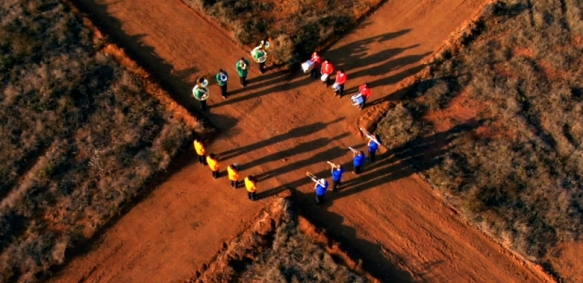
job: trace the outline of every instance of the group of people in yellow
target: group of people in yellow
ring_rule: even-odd
[[[207,156],[205,147],[202,141],[195,137],[194,143],[194,147],[197,154],[199,163],[206,165],[210,168],[212,175],[215,179],[219,178],[220,164],[214,153],[212,153]],[[244,180],[244,185],[246,189],[248,194],[248,198],[253,201],[257,200],[256,196],[257,186],[257,180],[255,176],[249,174]],[[240,167],[236,164],[232,164],[227,167],[227,174],[231,184],[231,188],[237,189],[239,186],[239,181],[240,177],[239,173]]]

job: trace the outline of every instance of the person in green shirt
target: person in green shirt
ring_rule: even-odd
[[[265,71],[264,67],[265,65],[265,61],[261,62],[260,63],[259,58],[261,58],[268,55],[267,54],[267,53],[261,45],[260,47],[255,50],[254,51],[253,56],[255,61],[258,63],[259,67],[259,70],[262,75]]]
[[[241,85],[244,87],[245,87],[247,83],[246,79],[248,74],[249,66],[249,62],[242,57],[236,64],[236,68],[239,76]]]
[[[227,86],[228,74],[224,70],[220,69],[215,78],[220,88],[222,97],[225,99],[228,97],[227,90]]]

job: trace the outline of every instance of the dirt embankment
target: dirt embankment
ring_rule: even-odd
[[[185,282],[191,283],[214,282],[236,282],[263,281],[274,282],[283,276],[289,280],[293,278],[300,281],[307,280],[318,282],[329,282],[336,280],[340,282],[381,282],[364,271],[361,266],[340,249],[338,244],[328,238],[305,218],[299,216],[290,191],[284,191],[271,200],[269,204],[254,216],[252,221],[245,230],[224,244],[211,261],[202,265],[200,269],[196,271],[194,277]]]

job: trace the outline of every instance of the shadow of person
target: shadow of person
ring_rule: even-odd
[[[327,237],[339,243],[341,249],[347,253],[351,258],[360,263],[363,269],[382,282],[414,282],[412,275],[410,273],[399,268],[395,262],[398,258],[390,258],[382,251],[387,251],[384,247],[369,240],[361,238],[354,227],[344,225],[345,221],[343,217],[335,213],[328,211],[323,207],[315,203],[315,193],[306,193],[296,190],[292,187],[292,200],[298,205],[297,213],[319,228],[323,228]]]
[[[349,133],[345,133],[332,138],[320,138],[306,142],[298,144],[294,147],[286,150],[280,151],[274,153],[254,160],[248,163],[241,165],[245,168],[252,168],[259,165],[290,157],[291,156],[309,152],[317,150],[326,146],[331,142],[345,137],[349,135]],[[262,173],[257,178],[261,180]]]
[[[316,133],[321,130],[325,128],[329,125],[342,121],[345,118],[339,117],[332,121],[326,123],[320,122],[313,123],[308,125],[298,127],[293,129],[286,133],[281,134],[255,143],[240,147],[231,149],[222,153],[218,154],[222,159],[227,159],[235,157],[241,154],[248,153],[255,150],[277,143],[284,141],[288,139],[295,138],[310,134]]]

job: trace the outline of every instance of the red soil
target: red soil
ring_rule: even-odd
[[[209,118],[223,133],[209,146],[209,150],[218,154],[223,168],[233,162],[244,164],[243,175],[255,174],[260,177],[259,196],[265,198],[287,187],[296,188],[301,199],[303,216],[319,227],[325,228],[333,239],[338,240],[349,254],[362,259],[363,268],[382,281],[410,282],[415,281],[442,282],[547,282],[547,276],[530,264],[522,261],[478,231],[467,225],[435,196],[430,186],[408,166],[393,157],[384,156],[361,175],[346,174],[345,184],[341,190],[327,195],[327,205],[313,205],[312,183],[305,176],[306,170],[327,178],[329,167],[324,161],[351,162],[347,145],[364,149],[363,140],[351,134],[360,115],[350,104],[349,98],[334,98],[330,90],[300,74],[288,75],[273,69],[261,76],[254,65],[250,75],[250,85],[242,90],[238,85],[234,65],[237,59],[249,54],[235,45],[220,29],[176,0],[75,0],[75,4],[99,20],[97,24],[128,50],[135,59],[160,79],[173,95],[175,100],[189,110],[197,108],[190,91],[197,76],[212,74],[222,67],[231,75],[230,89],[233,95],[227,100],[221,99],[216,86],[211,87]],[[221,247],[224,241],[237,234],[265,204],[266,199],[250,203],[243,191],[229,188],[227,179],[212,180],[208,169],[197,164],[191,149],[173,164],[175,173],[105,233],[87,254],[74,259],[52,280],[59,282],[162,282],[186,280]],[[324,54],[348,73],[347,96],[352,95],[359,84],[369,82],[373,89],[372,104],[394,99],[396,83],[420,70],[422,60],[436,49],[448,35],[480,8],[484,1],[477,0],[414,1],[390,1]]]

